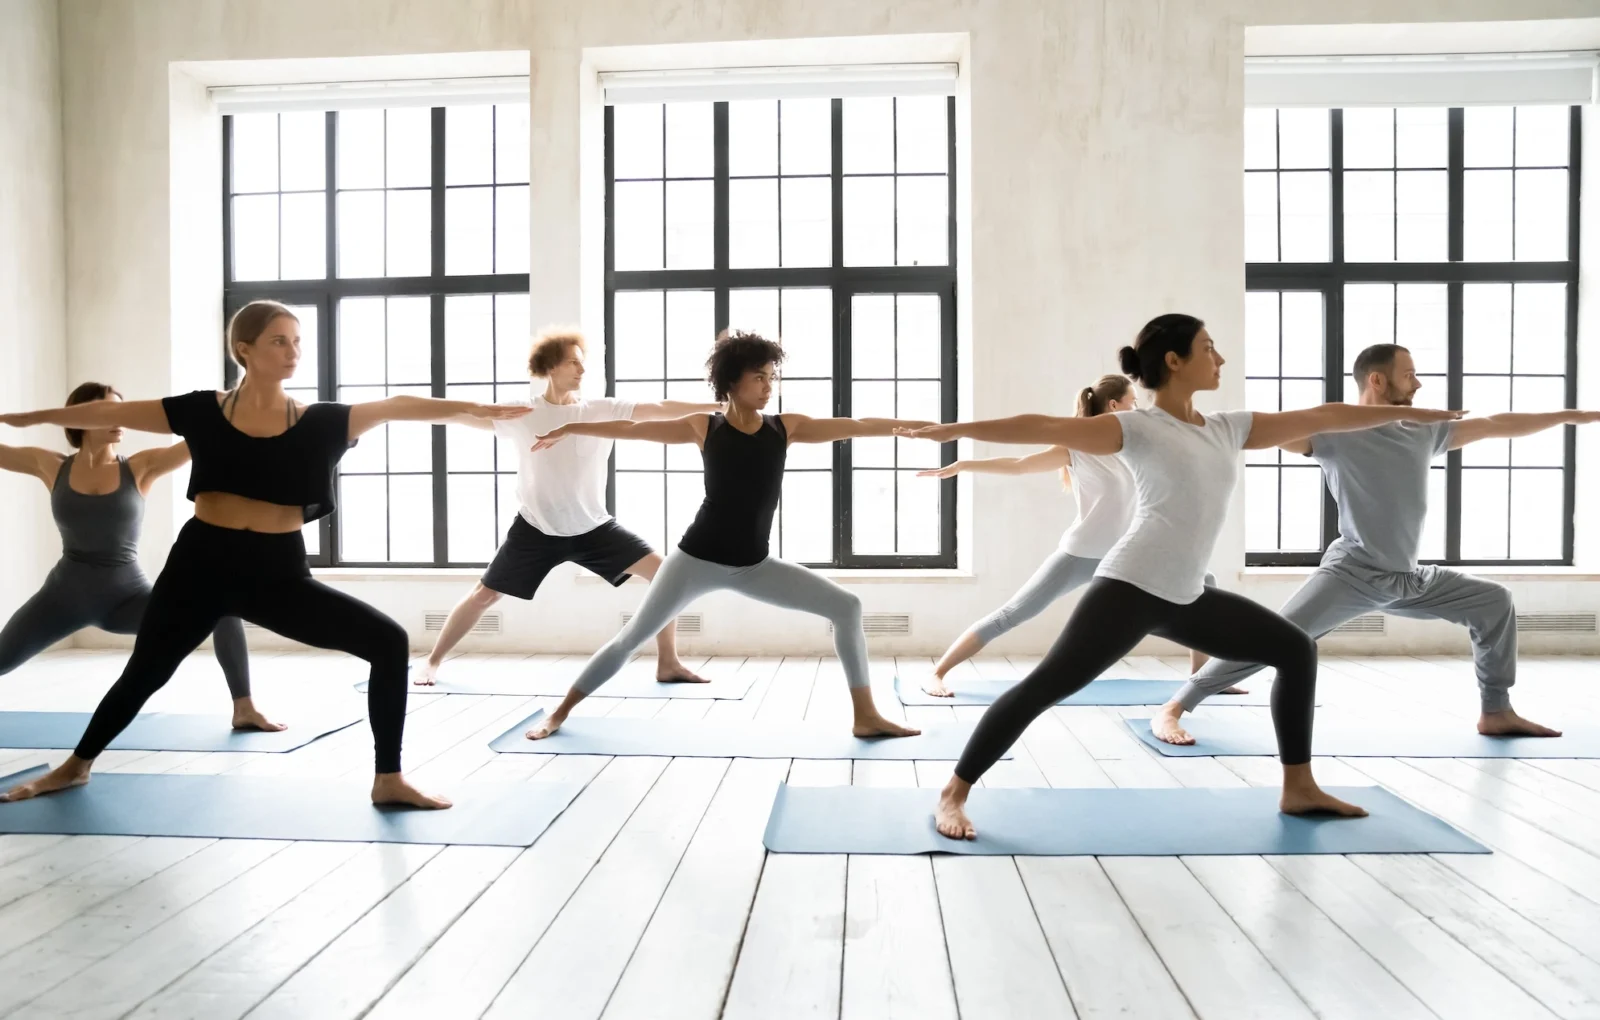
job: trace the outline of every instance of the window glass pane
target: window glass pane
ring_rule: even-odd
[[[337,521],[339,526],[341,559],[347,562],[385,562],[388,558],[388,501],[386,479],[382,476],[355,476],[346,474],[340,477]]]
[[[830,563],[833,558],[833,489],[831,473],[795,471],[786,472],[783,482],[783,506],[796,508],[797,512],[783,514],[781,525],[781,556],[800,563]]]
[[[666,171],[668,178],[711,177],[714,171],[713,106],[712,102],[675,102],[666,105]]]
[[[1396,110],[1396,164],[1403,168],[1445,168],[1448,163],[1448,110],[1444,108],[1403,107]]]
[[[493,474],[469,475],[451,474],[447,481],[448,561],[460,563],[488,562],[496,551],[497,535],[495,516],[496,504]]]
[[[431,135],[432,109],[418,107],[387,110],[386,137],[387,153],[385,186],[389,188],[428,187],[431,181]]]
[[[336,114],[337,158],[337,184],[340,189],[382,188],[384,184],[384,110],[343,110]]]
[[[781,334],[786,353],[784,372],[786,378],[816,377],[831,378],[833,371],[833,327],[832,294],[828,288],[786,288],[782,293]]]
[[[897,490],[897,533],[896,552],[903,555],[936,555],[940,548],[940,516],[939,507],[941,495],[940,481],[935,478],[919,478],[914,471],[901,471],[896,474]],[[937,449],[934,444],[923,443],[928,447]]]
[[[890,378],[894,377],[895,317],[895,299],[893,295],[856,295],[852,298],[851,315],[851,370],[856,378]],[[855,408],[856,416],[861,416],[859,408]]]
[[[732,268],[767,268],[778,266],[778,183],[775,178],[745,180],[730,180],[729,185],[729,263]]]
[[[1562,557],[1564,537],[1563,521],[1565,504],[1563,473],[1557,470],[1511,471],[1510,547],[1509,554],[1513,559],[1558,560]]]
[[[642,441],[622,441],[615,444],[616,463],[619,481],[624,471],[643,470],[661,471],[665,464],[665,445]],[[615,388],[617,397],[639,402],[664,400],[664,386],[659,382],[618,382]]]
[[[1245,258],[1247,262],[1278,262],[1277,175],[1272,173],[1246,173],[1244,183],[1245,238]]]
[[[1278,535],[1279,520],[1278,503],[1278,483],[1279,469],[1275,467],[1246,466],[1245,471],[1245,507],[1246,547],[1252,551],[1276,551],[1280,549]]]
[[[1309,467],[1281,468],[1282,538],[1282,549],[1314,551],[1322,549],[1322,479],[1320,469]]]
[[[713,291],[678,290],[668,292],[666,300],[667,378],[696,380],[704,377],[706,361],[715,339],[715,301]]]
[[[385,342],[386,330],[384,299],[379,297],[345,298],[338,305],[339,325],[337,350],[339,367],[338,378],[342,386],[384,383],[386,376]]]
[[[282,113],[279,117],[281,188],[286,191],[311,190],[321,191],[325,187],[326,173],[326,114],[314,111]]]
[[[663,104],[620,104],[613,107],[613,149],[614,175],[617,180],[648,178],[660,178],[663,174]]]
[[[495,188],[495,273],[519,274],[528,272],[530,247],[529,190],[527,185]]]
[[[1347,362],[1347,370],[1353,367],[1354,359],[1361,349],[1373,344],[1394,343],[1394,284],[1347,284],[1345,288],[1345,351]]]
[[[449,382],[475,382],[488,381],[494,379],[494,328],[493,299],[487,295],[453,295],[445,297],[445,339],[446,377]],[[495,400],[492,394],[472,399]],[[451,433],[471,430],[451,429]]]
[[[1371,108],[1353,107],[1343,111],[1344,166],[1348,169],[1377,168],[1392,168],[1395,164],[1395,110],[1387,108]]]
[[[492,184],[494,173],[494,107],[488,105],[450,106],[446,111],[446,185]]]
[[[901,294],[896,297],[896,375],[900,378],[938,379],[941,374],[941,321],[940,298],[932,294]],[[937,403],[935,403],[934,414],[930,420],[937,420]],[[935,445],[924,441],[923,445],[931,448]]]
[[[1463,289],[1463,369],[1469,373],[1509,372],[1511,368],[1511,301],[1512,289],[1510,284],[1464,284]]]
[[[467,275],[486,274],[493,271],[493,193],[488,187],[446,189],[446,236],[445,241],[446,273],[450,275]]]
[[[1279,190],[1282,207],[1282,259],[1287,262],[1322,262],[1330,259],[1330,177],[1325,172],[1280,174]]]
[[[663,269],[663,185],[657,182],[619,182],[614,187],[614,263],[617,271]]]
[[[1509,107],[1470,106],[1464,109],[1464,166],[1469,167],[1510,167],[1513,162],[1513,109]]]
[[[1562,409],[1566,403],[1565,396],[1566,382],[1563,376],[1516,378],[1512,384],[1511,411],[1539,413]],[[1565,448],[1566,426],[1561,426],[1511,440],[1511,462],[1518,466],[1532,466],[1563,467],[1565,460]]]
[[[885,266],[894,264],[895,210],[894,177],[862,177],[843,180],[843,257],[846,266]]]
[[[901,173],[947,173],[949,166],[948,141],[948,99],[944,96],[915,96],[895,99],[896,113],[895,135],[897,171]]]
[[[769,338],[781,336],[779,310],[779,292],[775,289],[748,289],[736,288],[729,291],[729,329],[758,333]],[[786,378],[791,373],[787,357],[783,372]],[[783,337],[785,348],[788,354],[787,337]]]
[[[337,197],[338,225],[338,275],[345,278],[376,277],[384,275],[385,209],[383,192],[379,191],[341,192]]]
[[[1482,376],[1468,375],[1463,378],[1463,406],[1475,416],[1487,416],[1511,411],[1511,379],[1506,376]],[[1509,441],[1505,439],[1483,439],[1462,448],[1462,462],[1467,465],[1506,465],[1509,461],[1510,450]]]
[[[1279,166],[1283,169],[1322,169],[1330,166],[1330,123],[1328,111],[1323,109],[1297,109],[1279,109]]]
[[[780,126],[780,168],[784,175],[807,174],[828,174],[831,170],[832,135],[831,120],[831,99],[786,99],[779,102]]]
[[[386,268],[388,276],[427,276],[431,271],[431,198],[427,190],[411,191],[390,191],[386,193],[387,205]]]
[[[1247,170],[1274,169],[1277,165],[1276,155],[1277,141],[1276,127],[1277,111],[1269,108],[1246,108],[1244,115],[1244,165]]]
[[[701,471],[694,471],[667,473],[666,535],[671,547],[676,547],[682,535],[696,515],[704,497],[704,485]]]
[[[780,186],[782,217],[782,264],[786,267],[824,267],[832,264],[832,201],[831,180],[824,178],[783,179]]]
[[[877,174],[894,172],[894,100],[888,97],[846,98],[842,103],[843,166],[844,174]]]
[[[274,194],[240,196],[232,199],[233,223],[233,279],[241,281],[252,280],[274,280],[279,278],[279,231],[278,196]]]
[[[1280,297],[1278,292],[1246,292],[1245,301],[1245,372],[1251,376],[1274,376],[1278,373],[1279,359],[1279,307]]]
[[[895,416],[895,384],[891,381],[858,381],[852,384],[851,403],[851,416],[857,418],[890,418]],[[854,464],[858,467],[894,467],[894,441],[893,437],[870,437],[851,440]]]
[[[1442,284],[1401,284],[1396,286],[1396,341],[1407,347],[1412,354],[1418,374],[1443,375],[1448,369],[1447,328],[1447,286]]]
[[[527,103],[500,104],[494,107],[495,146],[495,181],[502,184],[528,183],[529,179],[529,164],[530,154],[529,107]]]
[[[387,382],[392,385],[427,387],[431,382],[431,299],[427,297],[392,297],[387,299]]]
[[[1571,116],[1570,107],[1551,105],[1518,107],[1515,116],[1515,160],[1519,167],[1563,167],[1568,165]]]
[[[232,116],[232,163],[231,186],[234,193],[278,191],[278,118],[276,114],[238,114]]]
[[[948,184],[946,176],[932,177],[901,177],[896,179],[897,200],[896,215],[897,241],[897,264],[905,266],[936,266],[948,264]]]
[[[1424,262],[1448,262],[1448,174],[1442,171],[1413,171],[1396,174],[1397,195],[1396,256],[1399,261]]]
[[[621,470],[620,453],[623,446],[639,445],[631,443],[618,443],[619,469],[615,476],[616,516],[624,526],[638,534],[656,550],[667,548],[665,521],[665,485],[663,476],[657,473],[640,473]]]
[[[1498,170],[1466,171],[1464,177],[1464,253],[1466,261],[1509,261],[1512,257],[1512,198],[1513,176],[1511,171]]]
[[[389,470],[395,472],[419,472],[430,475],[432,468],[432,426],[426,423],[414,422],[396,422],[388,425]],[[431,506],[431,480],[422,500]],[[417,558],[431,558],[431,536],[427,544],[428,554]],[[412,391],[409,395],[426,396],[426,390]]]
[[[862,555],[892,555],[895,551],[895,535],[894,472],[889,470],[857,470],[852,471],[852,546],[855,553]]]
[[[1350,262],[1385,262],[1394,260],[1394,173],[1389,171],[1363,171],[1345,173],[1345,259]]]
[[[778,141],[777,112],[778,104],[776,100],[731,101],[728,105],[728,126],[729,172],[731,176],[775,175],[777,171],[777,145]]]
[[[498,379],[505,381],[516,380],[525,382],[528,378],[528,363],[531,333],[529,315],[529,298],[526,293],[495,295],[495,337],[497,366],[496,371]]]
[[[778,413],[797,413],[824,418],[833,416],[833,380],[804,381],[785,378],[781,384],[777,406]],[[831,469],[833,462],[833,443],[795,443],[788,448],[787,467],[790,471],[808,469]]]
[[[284,194],[281,199],[281,218],[282,240],[281,263],[282,278],[290,280],[322,279],[326,277],[326,200],[323,192]]]
[[[389,477],[390,515],[390,557],[393,562],[431,563],[433,559],[432,479],[425,475],[398,475]]]
[[[713,183],[709,181],[669,181],[666,185],[666,269],[712,268],[713,264]]]
[[[1514,285],[1513,304],[1513,356],[1515,369],[1520,372],[1564,374],[1566,370],[1566,285],[1561,283],[1523,283]]]
[[[659,379],[664,377],[664,299],[662,291],[619,291],[614,295],[615,339],[616,346],[615,370],[617,379]],[[658,390],[651,399],[662,399]]]
[[[1282,296],[1282,338],[1284,374],[1290,376],[1321,377],[1324,371],[1324,316],[1322,294],[1313,292],[1285,292]]]
[[[1461,541],[1461,556],[1467,560],[1505,558],[1508,554],[1508,489],[1509,471],[1490,468],[1476,468],[1462,470]]]
[[[1568,256],[1568,171],[1563,169],[1549,170],[1515,170],[1515,221],[1514,242],[1515,258],[1519,261],[1565,261]]]

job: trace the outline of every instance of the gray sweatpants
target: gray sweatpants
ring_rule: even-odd
[[[1283,608],[1281,615],[1318,639],[1346,621],[1375,610],[1404,617],[1445,620],[1467,626],[1471,638],[1483,712],[1499,712],[1510,707],[1509,688],[1514,684],[1517,652],[1514,604],[1510,592],[1500,584],[1438,566],[1424,566],[1410,572],[1379,571],[1345,563],[1321,566]],[[1213,660],[1192,677],[1175,698],[1190,711],[1207,697],[1237,683],[1263,668],[1258,664]]]
[[[850,688],[869,686],[868,661],[860,598],[839,585],[803,567],[772,557],[748,567],[731,567],[690,556],[681,550],[672,550],[652,580],[638,609],[618,634],[593,655],[572,686],[590,695],[618,672],[632,654],[698,597],[716,590],[733,590],[758,601],[827,618],[833,625],[834,644]]]
[[[1092,580],[1101,560],[1077,556],[1063,551],[1058,551],[1049,556],[1006,604],[973,625],[971,629],[985,645],[1025,622],[1037,616],[1058,599]],[[1215,578],[1207,573],[1204,584],[1215,587]]]

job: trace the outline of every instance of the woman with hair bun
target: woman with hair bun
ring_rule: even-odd
[[[1284,773],[1280,810],[1290,814],[1321,813],[1361,817],[1366,811],[1322,792],[1310,768],[1317,660],[1316,643],[1295,625],[1247,598],[1203,585],[1204,571],[1224,522],[1237,477],[1239,450],[1268,448],[1320,433],[1354,431],[1397,421],[1430,422],[1458,418],[1462,412],[1335,403],[1279,414],[1238,410],[1202,414],[1192,406],[1195,392],[1218,389],[1223,359],[1200,319],[1171,313],[1151,320],[1119,354],[1122,370],[1154,394],[1153,407],[1090,417],[1019,416],[998,420],[931,426],[900,433],[945,442],[966,437],[991,442],[1046,444],[1100,456],[1117,455],[1132,475],[1137,498],[1132,525],[1102,560],[1060,636],[1038,666],[986,710],[941,794],[935,816],[937,829],[948,838],[973,839],[977,835],[964,810],[971,788],[1041,712],[1087,684],[1151,633],[1213,656],[1274,666],[1279,674],[1271,693],[1271,712]]]

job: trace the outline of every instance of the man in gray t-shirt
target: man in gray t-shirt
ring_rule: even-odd
[[[1437,424],[1389,424],[1362,431],[1318,435],[1282,448],[1318,460],[1338,508],[1340,535],[1327,550],[1318,569],[1285,606],[1281,614],[1317,639],[1347,621],[1372,610],[1416,618],[1436,618],[1466,625],[1471,637],[1482,705],[1478,732],[1493,735],[1559,736],[1558,732],[1519,717],[1511,708],[1509,695],[1516,669],[1515,611],[1510,593],[1503,585],[1442,567],[1417,564],[1426,508],[1430,463],[1438,456],[1481,439],[1521,437],[1556,426],[1600,420],[1596,413],[1567,410],[1538,414],[1510,413]],[[1410,352],[1398,345],[1384,344],[1366,348],[1355,361],[1355,379],[1363,386],[1360,403],[1409,406],[1420,386]],[[1181,714],[1261,669],[1260,665],[1212,660],[1153,717],[1152,730],[1158,738],[1176,744],[1194,743],[1179,724]]]

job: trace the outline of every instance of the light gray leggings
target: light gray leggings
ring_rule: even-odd
[[[1045,560],[1032,576],[1004,605],[973,625],[971,629],[985,645],[1012,629],[1037,616],[1056,600],[1092,580],[1101,560],[1077,556],[1058,550]],[[1214,588],[1216,579],[1209,572],[1205,577],[1205,584]]]
[[[730,567],[694,557],[676,549],[669,554],[648,587],[642,603],[619,633],[592,656],[572,686],[588,696],[619,671],[629,657],[695,599],[715,590],[733,590],[758,601],[823,617],[832,622],[835,647],[850,688],[869,686],[867,651],[860,599],[841,586],[801,566],[773,557],[748,567]]]
[[[1317,639],[1343,623],[1374,610],[1405,617],[1443,620],[1466,625],[1471,638],[1483,712],[1498,712],[1510,708],[1509,688],[1514,684],[1517,649],[1514,605],[1510,592],[1501,584],[1430,564],[1413,571],[1378,571],[1347,563],[1320,566],[1281,611],[1281,615]],[[1175,695],[1186,711],[1194,709],[1205,699],[1264,668],[1257,664],[1212,660]]]

